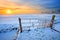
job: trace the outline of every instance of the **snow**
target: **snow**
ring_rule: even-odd
[[[29,16],[25,15],[20,15],[20,16],[22,19],[22,24],[23,32],[18,34],[17,39],[18,40],[60,40],[60,32],[54,31],[56,30],[60,31],[60,14],[54,14],[55,15],[56,15],[54,22],[53,27],[55,30],[49,29],[51,28],[44,26],[47,25],[48,26],[50,25],[48,25],[51,19],[51,17],[53,14],[48,14],[50,15],[44,14],[40,15],[27,15]],[[18,30],[12,30],[12,28],[18,28],[19,25],[17,24],[0,24],[0,40],[13,40],[15,38],[17,31]],[[38,20],[36,19],[35,21],[33,18],[38,18],[40,19]],[[32,19],[29,20],[28,19],[28,18],[32,18]],[[45,25],[42,25],[44,22]],[[26,18],[25,20],[24,22],[24,18]],[[28,21],[26,21],[27,19]],[[23,16],[24,16],[24,17],[23,18]],[[47,21],[47,19],[48,19],[48,20]],[[27,22],[27,23],[26,24],[26,22]],[[9,30],[6,30],[7,29]]]
[[[50,28],[42,28],[38,29],[32,30],[28,32],[29,31],[24,31],[24,32],[19,34],[19,36],[17,40],[60,40],[60,33],[54,31],[52,32]]]
[[[29,31],[24,31],[21,33],[19,33],[17,40],[60,40],[60,33],[59,33],[55,31],[53,31],[49,28],[40,28],[38,29],[33,29]],[[15,30],[8,32],[4,33],[0,33],[0,40],[13,40],[15,36],[16,30]]]
[[[14,31],[4,32],[6,33],[0,33],[0,40],[12,40],[13,39],[16,32],[16,30],[12,30]]]

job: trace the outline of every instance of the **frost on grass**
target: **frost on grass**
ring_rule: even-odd
[[[44,18],[42,19],[41,16],[38,15],[37,17],[41,18],[41,20],[40,19],[35,21],[35,20],[29,20],[29,23],[27,23],[27,24],[30,24],[28,26],[26,25],[26,28],[25,26],[24,23],[22,23],[23,27],[22,28],[23,28],[23,32],[22,33],[18,33],[18,36],[17,36],[16,40],[60,40],[60,33],[49,28],[49,27],[46,28],[46,25],[50,24],[48,23],[50,19],[50,17],[49,18],[46,18],[46,19],[49,19],[46,23],[46,20]],[[5,25],[5,24],[4,25],[0,25],[0,30],[2,29],[2,31],[0,31],[0,40],[13,40],[15,38],[18,26],[16,25],[11,26],[11,25]],[[53,28],[57,30],[60,31],[60,16],[59,17],[57,17],[58,15],[56,17],[54,21]],[[38,21],[39,23],[33,23],[35,22]],[[45,23],[44,22],[42,22],[42,20],[45,21]],[[48,15],[45,15],[44,17]],[[41,24],[44,23],[44,25]],[[31,22],[33,22],[31,23]],[[32,24],[34,24],[32,25]],[[50,15],[49,15],[50,16]],[[34,17],[34,16],[33,17]],[[43,16],[42,16],[43,17]],[[28,21],[27,22],[28,22]],[[26,24],[26,23],[25,24]],[[39,24],[39,25],[38,25]],[[15,29],[16,28],[16,29]]]

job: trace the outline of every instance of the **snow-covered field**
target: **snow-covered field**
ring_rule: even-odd
[[[49,28],[49,24],[51,20],[52,15],[56,15],[53,25],[53,28],[59,31],[60,31],[60,24],[59,26],[60,22],[60,14],[38,14],[34,15],[14,15],[17,17],[15,18],[20,17],[22,21],[22,24],[23,32],[18,34],[17,40],[60,40],[60,32],[55,31]],[[0,24],[0,40],[13,40],[15,37],[15,35],[17,31],[17,29],[11,29],[14,28],[18,28],[19,27],[18,23],[14,23],[16,24]],[[14,18],[16,17],[11,17]],[[7,18],[7,17],[6,16],[6,18]],[[47,28],[47,26],[48,26],[48,27]]]

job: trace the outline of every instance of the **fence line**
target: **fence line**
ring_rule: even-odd
[[[47,19],[48,17],[46,17],[46,20],[45,17],[41,17],[41,18],[27,18],[26,20],[25,18],[21,18],[17,20],[21,20],[21,25],[20,24],[16,24],[16,27],[15,27],[15,25],[11,25],[11,26],[9,26],[9,28],[7,27],[7,24],[5,28],[7,27],[8,29],[11,27],[13,29],[13,28],[17,28],[18,27],[18,25],[20,26],[22,26],[22,30],[24,30],[24,26],[26,29],[29,29],[30,27],[33,27],[34,28],[34,27],[40,28],[40,27],[45,27],[45,26],[48,26],[47,24],[50,22],[50,19]],[[41,19],[41,18],[43,18]],[[28,20],[28,21],[27,21]],[[20,22],[19,22],[20,23]],[[46,25],[45,25],[46,24]],[[3,26],[4,27],[4,26]],[[12,27],[13,26],[13,27]]]

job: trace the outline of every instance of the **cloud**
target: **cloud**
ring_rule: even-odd
[[[55,8],[58,8],[59,9],[60,8],[59,2],[60,3],[59,0],[0,0],[0,9],[7,9],[7,8],[14,9],[13,11],[14,11],[15,14],[15,11],[17,11],[16,13],[18,12],[18,13],[29,13],[30,12],[30,13],[37,13],[38,12],[39,13],[39,12],[50,11],[49,9],[53,9],[53,8],[55,9]],[[1,14],[2,12],[0,12]],[[16,9],[16,10],[15,10]],[[0,11],[1,11],[1,10]],[[28,11],[28,12],[27,12]]]
[[[11,10],[15,13],[39,13],[47,9],[44,9],[46,8],[39,6],[41,7],[34,5],[33,5],[29,3],[28,4],[29,0],[26,5],[26,3],[24,4],[22,4],[28,0],[25,1],[23,0],[24,1],[20,0],[14,0],[16,1],[12,0],[0,0],[0,9],[4,9],[2,10],[0,10],[0,13],[4,13],[3,10],[4,12],[7,8],[12,9],[14,10]],[[29,1],[31,2],[33,0]],[[20,4],[20,2],[21,2],[21,3]],[[19,4],[18,5],[18,3],[19,3]]]
[[[42,6],[46,8],[60,8],[60,0],[9,0],[10,2],[14,2],[18,4],[22,4],[32,6]]]
[[[33,6],[37,6],[41,7],[41,6],[45,8],[55,8],[53,7],[58,8],[60,7],[60,0],[0,0],[0,5],[5,6],[6,5],[10,6],[8,5],[12,6],[12,4],[23,5]],[[10,3],[10,4],[9,5],[9,3]]]

